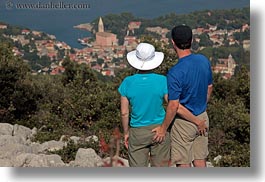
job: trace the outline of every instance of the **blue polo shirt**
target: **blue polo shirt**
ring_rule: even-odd
[[[199,115],[205,111],[207,106],[207,97],[208,85],[212,84],[212,75],[211,66],[209,60],[204,56],[200,54],[191,54],[187,56],[180,59],[177,64],[170,69],[167,75],[168,89],[169,100],[179,100],[180,103],[188,109],[195,115]]]
[[[136,74],[125,78],[119,87],[118,90],[120,94],[128,99],[131,107],[130,120],[130,127],[138,127],[147,126],[155,124],[160,124],[163,122],[165,115],[165,111],[163,106],[164,98],[164,94],[168,94],[167,85],[167,81],[165,76],[153,73],[147,74]]]

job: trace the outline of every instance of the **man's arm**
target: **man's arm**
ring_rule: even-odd
[[[122,96],[121,97],[121,118],[124,134],[124,143],[127,149],[128,149],[128,145],[129,133],[129,102],[127,98]]]
[[[179,105],[179,100],[170,100],[168,103],[168,105],[166,111],[166,115],[164,121],[161,126],[164,131],[165,129],[165,132],[173,120],[177,112]]]
[[[165,138],[165,136],[167,129],[173,120],[177,112],[179,105],[179,100],[170,100],[168,103],[168,105],[166,111],[166,115],[164,120],[161,126],[157,127],[151,131],[156,133],[153,139],[154,140],[158,142],[162,142]]]
[[[193,123],[197,126],[201,125],[201,123],[202,123],[200,119],[199,119],[195,116],[187,109],[181,104],[179,103],[178,109],[176,114],[180,115],[183,118]],[[165,100],[168,104],[168,95],[167,93],[164,97]],[[166,126],[168,127],[171,123],[163,125],[166,127]],[[167,128],[166,129],[167,131]]]
[[[166,116],[161,126],[154,129],[151,131],[156,132],[156,133],[153,139],[158,142],[162,142],[164,140],[166,131],[169,126],[173,120],[176,114],[177,114],[181,117],[195,124],[197,127],[200,133],[201,134],[205,134],[205,133],[207,130],[206,122],[205,121],[201,121],[199,118],[194,115],[187,109],[182,105],[181,104],[180,105],[178,100],[170,100],[166,111]]]
[[[204,121],[202,121],[191,113],[189,110],[180,104],[179,108],[178,109],[177,114],[183,118],[193,123],[197,126],[199,131],[201,134],[205,134],[205,133],[207,129],[206,122]],[[213,88],[213,86],[211,83],[209,86],[208,84],[207,97],[207,104],[211,96]]]
[[[209,86],[208,84],[207,98],[207,104],[209,101],[212,93],[213,87],[213,86],[211,83]]]
[[[178,109],[176,114],[177,114],[183,118],[195,124],[198,128],[200,131],[200,127],[202,129],[205,129],[206,125],[204,120],[204,122],[202,121],[194,115],[186,108],[181,104],[179,103]],[[167,127],[163,129],[167,130],[168,127],[171,123],[173,119],[173,117],[171,121],[171,122],[167,124],[165,122],[164,127]],[[168,104],[168,96],[167,93],[164,97],[165,100]]]
[[[198,129],[200,134],[205,134],[205,133],[207,130],[206,121],[203,121],[201,120],[190,112],[189,110],[182,105],[180,103],[178,110],[177,109],[177,114],[181,117],[191,122],[196,125]]]
[[[168,104],[168,94],[165,94],[164,97],[165,103]]]

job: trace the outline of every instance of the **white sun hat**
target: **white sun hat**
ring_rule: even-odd
[[[151,70],[156,68],[162,63],[164,58],[164,54],[161,52],[155,52],[155,49],[153,45],[146,43],[141,43],[137,46],[136,50],[132,51],[127,54],[127,59],[130,65],[135,68],[139,70]]]

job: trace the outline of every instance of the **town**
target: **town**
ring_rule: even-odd
[[[139,36],[136,36],[134,32],[142,25],[142,21],[131,21],[126,28],[127,33],[123,38],[123,44],[119,46],[119,41],[116,34],[113,33],[109,30],[105,30],[103,17],[100,17],[98,23],[95,34],[95,41],[89,37],[80,38],[78,41],[85,47],[81,49],[72,48],[64,42],[58,41],[54,35],[48,35],[42,38],[44,34],[43,32],[26,29],[22,29],[18,35],[9,35],[3,34],[3,36],[12,40],[16,45],[20,44],[22,46],[14,46],[13,51],[14,55],[22,57],[26,62],[30,60],[25,59],[25,46],[27,46],[30,53],[36,53],[39,58],[48,58],[49,64],[45,66],[39,66],[38,70],[34,70],[31,74],[49,74],[54,75],[61,74],[65,70],[62,65],[63,60],[67,57],[72,61],[82,64],[87,64],[93,69],[105,76],[115,76],[115,69],[120,69],[125,68],[128,66],[125,61],[126,53],[136,48],[140,40]],[[223,29],[217,29],[217,25],[207,24],[207,28],[198,27],[193,30],[194,37],[193,38],[193,42],[198,44],[201,40],[200,35],[206,33],[213,44],[213,47],[217,48],[225,45],[225,40],[229,45],[240,44],[240,42],[234,38],[234,33],[249,31],[250,27],[248,24],[242,24],[242,28],[229,30]],[[227,57],[219,57],[211,69],[216,73],[221,73],[225,79],[231,78],[234,74],[236,66],[236,62],[231,54]],[[171,43],[166,34],[170,33],[169,29],[158,26],[154,27],[147,27],[146,30],[151,33],[159,34],[159,41],[164,45]],[[242,40],[244,50],[250,51],[250,40]],[[8,29],[8,25],[1,23],[0,26],[0,30]],[[76,28],[85,29],[85,26],[79,25],[74,27]],[[90,24],[86,24],[86,25],[90,31],[92,29]],[[200,46],[197,50],[202,50],[206,47]]]

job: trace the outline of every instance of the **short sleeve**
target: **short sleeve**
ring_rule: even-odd
[[[120,85],[118,89],[118,91],[122,97],[123,96],[126,97],[126,81],[127,83],[126,79],[124,80],[123,81]]]
[[[211,85],[213,82],[212,75],[212,71],[211,66],[209,61],[209,72],[208,85]]]
[[[183,74],[181,71],[177,72],[172,72],[174,71],[170,70],[167,75],[168,94],[168,99],[171,100],[178,100],[180,97],[182,90]]]

